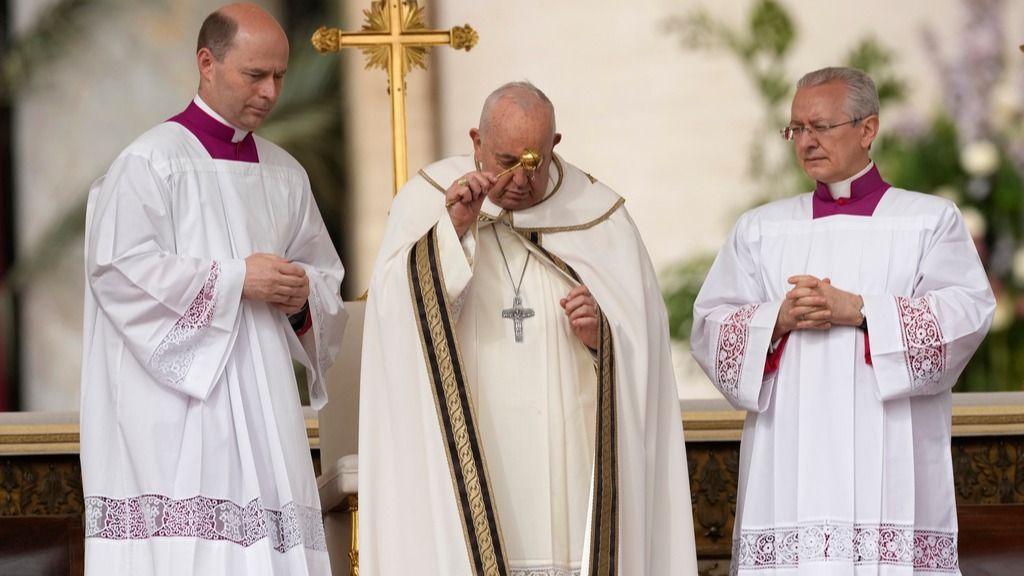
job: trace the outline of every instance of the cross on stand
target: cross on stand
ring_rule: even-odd
[[[512,307],[502,310],[502,317],[505,319],[512,319],[514,326],[515,340],[518,344],[523,342],[523,320],[534,316],[536,312],[532,309],[523,307],[521,297],[515,294]]]
[[[405,74],[415,67],[426,69],[426,48],[439,45],[449,45],[456,49],[470,50],[478,41],[478,33],[468,25],[454,27],[449,30],[426,29],[423,7],[418,6],[416,0],[375,0],[369,10],[364,10],[365,21],[360,32],[344,32],[336,28],[320,27],[310,40],[320,53],[336,52],[345,47],[356,47],[363,51],[367,58],[366,68],[378,68],[387,71],[391,104],[393,135],[394,194],[408,180],[405,92]]]

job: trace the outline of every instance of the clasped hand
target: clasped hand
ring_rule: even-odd
[[[304,268],[276,255],[264,253],[255,253],[245,259],[246,271],[242,294],[242,298],[266,302],[285,313],[290,315],[300,311],[310,294],[309,281]]]
[[[859,326],[863,321],[860,311],[864,301],[859,295],[844,291],[833,286],[829,278],[820,279],[810,275],[798,275],[788,278],[788,283],[794,286],[786,295],[779,312],[772,339],[775,340],[794,330],[828,330],[834,325]]]

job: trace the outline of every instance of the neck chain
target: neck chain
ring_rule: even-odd
[[[523,320],[534,316],[535,312],[530,308],[523,307],[520,292],[531,253],[527,249],[527,256],[523,267],[518,285],[514,281],[510,268],[509,263],[504,251],[496,229],[497,224],[493,224],[492,229],[508,275],[509,279],[514,291],[513,306],[502,310],[502,317],[513,321],[515,340],[518,344],[523,342]]]
[[[509,263],[504,251],[496,230],[497,224],[494,224],[492,228],[498,246],[511,284],[513,288],[515,297],[518,298],[527,267],[531,254],[528,250],[518,285],[514,281],[510,268]]]

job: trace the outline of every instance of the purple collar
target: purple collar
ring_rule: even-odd
[[[812,209],[814,219],[841,214],[860,216],[871,216],[885,192],[891,186],[880,177],[876,164],[866,173],[851,183],[851,195],[847,198],[832,199],[828,185],[819,181],[813,194]]]
[[[235,133],[234,129],[220,122],[205,112],[193,101],[183,112],[167,120],[177,122],[190,131],[201,143],[213,159],[220,160],[231,160],[243,162],[258,163],[259,159],[256,145],[252,133],[248,133],[243,139],[236,143],[230,142]]]

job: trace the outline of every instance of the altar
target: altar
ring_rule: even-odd
[[[76,413],[0,413],[0,574],[81,574],[83,505],[78,449],[78,417]],[[961,569],[964,575],[1018,574],[1024,559],[1020,536],[1024,531],[1024,393],[955,394],[953,414],[953,467],[956,478]],[[358,541],[351,535],[358,513],[358,488],[357,433],[359,341],[363,303],[347,303],[352,318],[339,359],[331,374],[331,403],[319,414],[307,408],[306,421],[309,444],[317,471],[333,570],[338,575],[358,574]],[[745,416],[721,400],[682,400],[679,408],[685,432],[691,499],[699,564],[702,575],[728,574],[739,462],[739,440]]]

